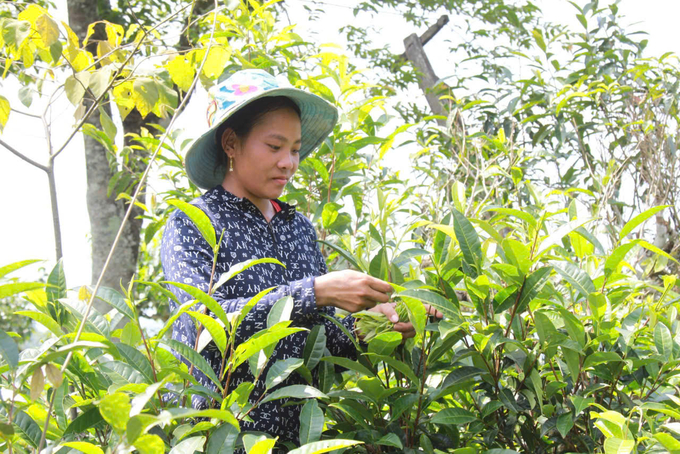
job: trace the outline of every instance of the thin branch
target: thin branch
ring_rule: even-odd
[[[26,162],[34,166],[47,173],[49,168],[25,156],[17,150],[5,142],[0,138],[0,145],[1,145],[15,155]]]
[[[9,109],[13,112],[33,118],[39,119],[42,118],[38,115],[37,115],[22,111],[13,108]]]

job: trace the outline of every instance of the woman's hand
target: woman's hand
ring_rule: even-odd
[[[393,289],[389,283],[360,272],[349,270],[343,270],[329,273],[315,278],[315,290],[317,306],[334,306],[352,313],[372,308],[378,304],[388,302]]]
[[[414,337],[416,333],[414,328],[411,322],[399,322],[399,317],[395,309],[395,303],[386,303],[377,305],[369,310],[384,314],[394,325],[393,330],[402,334],[403,339]],[[426,304],[424,306],[427,311],[428,316],[434,316],[438,319],[443,319],[443,314],[435,308]]]

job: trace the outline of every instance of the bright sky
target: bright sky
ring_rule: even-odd
[[[0,266],[17,261],[31,258],[46,259],[48,269],[53,265],[55,256],[47,178],[43,172],[18,159],[0,146],[0,191],[3,195],[2,209],[4,222],[0,223]],[[77,138],[56,161],[57,182],[66,272],[69,286],[83,285],[90,282],[89,222],[86,205],[86,181],[84,155],[81,138]],[[676,36],[677,19],[680,15],[680,3],[675,0],[624,0],[620,6],[621,10],[628,18],[630,24],[637,24],[636,28],[648,31],[650,44],[648,50],[651,55],[659,55],[670,50],[680,55],[680,46]],[[37,161],[45,163],[47,154],[43,128],[39,120],[21,116],[13,112],[9,123],[0,138]],[[326,6],[327,18],[306,24],[320,31],[318,35],[322,42],[337,42],[336,26],[356,21],[345,0],[328,0]],[[425,30],[414,30],[395,14],[380,15],[381,37],[389,42],[392,50],[401,53],[403,49],[402,38],[413,32],[421,33]],[[59,147],[73,126],[73,109],[63,95],[52,111],[52,127],[53,143]],[[548,19],[557,22],[567,20],[568,25],[580,27],[574,17],[573,7],[563,0],[544,0],[540,3]],[[2,81],[2,94],[8,98],[12,106],[26,110],[19,103],[17,96],[19,85],[10,79]],[[446,44],[441,33],[427,45],[426,49],[430,55],[446,55]],[[451,61],[446,58],[432,59],[435,72],[441,77],[447,74]],[[291,19],[303,17],[305,0],[289,3]],[[191,105],[186,117],[193,118],[197,107]],[[42,101],[36,98],[30,110],[34,113]],[[63,20],[65,0],[57,0]],[[303,36],[309,35],[301,25],[297,31]],[[448,33],[450,40],[456,36]]]

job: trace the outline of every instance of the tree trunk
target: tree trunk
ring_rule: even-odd
[[[84,142],[87,172],[87,201],[91,230],[92,252],[92,281],[97,281],[127,209],[124,199],[116,201],[117,193],[107,197],[109,182],[113,175],[107,156],[107,150],[99,142],[88,135],[84,135]],[[142,221],[139,217],[142,210],[136,207],[123,231],[122,235],[102,283],[103,286],[119,289],[120,285],[127,286],[135,271],[138,257],[141,225]],[[90,0],[67,0],[69,24],[81,41],[86,37],[88,25],[104,18],[110,10],[109,2],[98,2],[94,6]],[[134,118],[131,122],[124,122],[124,132],[139,132],[141,122]],[[88,123],[101,130],[101,125],[98,113],[93,113]],[[96,32],[90,40],[94,42],[102,31],[97,27]],[[125,126],[133,126],[131,131]]]

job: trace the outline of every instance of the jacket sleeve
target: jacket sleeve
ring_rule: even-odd
[[[175,211],[167,222],[162,242],[161,257],[166,280],[191,285],[207,293],[209,289],[212,270],[213,254],[211,247],[204,239],[192,221],[183,212]],[[277,286],[258,302],[247,315],[239,327],[236,342],[242,342],[266,326],[266,320],[272,306],[282,297],[291,296],[293,301],[292,322],[303,321],[318,315],[314,291],[314,279],[312,276]],[[239,310],[251,299],[247,297],[227,299],[222,286],[212,296],[228,314]],[[185,327],[179,322],[177,328],[182,330],[177,339],[193,348],[195,344],[196,330],[192,322],[190,327]],[[182,304],[192,299],[187,293],[170,284],[169,288]],[[220,278],[216,274],[214,282]]]

